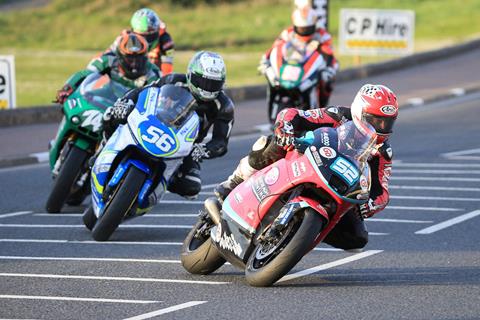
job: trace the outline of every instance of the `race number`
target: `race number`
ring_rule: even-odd
[[[142,135],[142,139],[147,142],[150,143],[154,144],[163,152],[167,152],[171,150],[172,146],[176,145],[175,144],[175,140],[169,135],[159,128],[154,126],[150,126],[145,132],[149,135],[143,134]]]
[[[334,171],[341,175],[349,184],[351,186],[357,181],[359,177],[359,173],[357,169],[349,162],[345,159],[340,157],[335,160],[335,161],[331,166],[330,168]]]

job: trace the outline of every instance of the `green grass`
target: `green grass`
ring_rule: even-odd
[[[47,7],[17,11],[0,12],[0,54],[14,54],[16,59],[17,89],[17,101],[20,106],[47,104],[53,99],[55,92],[72,73],[85,67],[91,57],[108,46],[123,28],[127,27],[132,13],[141,6],[148,6],[156,10],[166,23],[178,48],[175,57],[175,71],[184,72],[194,49],[206,49],[218,51],[224,56],[227,64],[227,85],[231,87],[248,84],[264,83],[263,77],[257,75],[256,66],[262,54],[271,44],[280,31],[290,23],[290,16],[293,0],[246,0],[235,3],[212,6],[201,5],[191,8],[170,5],[164,1],[138,0],[74,0],[66,1],[54,0]],[[415,49],[421,51],[457,43],[479,35],[480,25],[480,0],[463,0],[459,2],[446,0],[330,0],[330,30],[335,39],[338,34],[338,14],[340,8],[379,8],[416,10]],[[349,56],[338,56],[342,69],[353,65],[353,59]],[[392,57],[364,57],[362,63],[374,62]]]

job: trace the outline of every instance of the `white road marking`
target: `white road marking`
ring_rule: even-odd
[[[0,260],[31,260],[54,261],[86,261],[109,262],[128,262],[151,263],[157,263],[174,264],[178,264],[182,262],[179,260],[167,260],[145,259],[109,258],[92,258],[70,257],[39,257],[17,256],[0,256]]]
[[[422,169],[395,169],[395,173],[409,173],[430,174],[463,174],[467,175],[474,174],[480,174],[480,170],[452,170],[454,169],[448,170],[440,170],[432,169],[428,170]]]
[[[418,224],[427,223],[433,223],[433,221],[414,220],[397,219],[379,218],[369,218],[365,221],[371,222],[369,221],[378,222],[383,222],[402,223],[420,223]]]
[[[390,180],[403,180],[424,181],[447,181],[468,182],[480,182],[480,178],[468,178],[448,177],[422,177],[414,176],[410,177],[404,176],[400,177],[396,176],[392,176]]]
[[[49,159],[49,152],[40,152],[38,153],[33,153],[29,155],[38,159],[36,160],[41,163],[43,162],[47,162]]]
[[[177,218],[178,217],[198,217],[198,214],[180,214],[182,213],[174,214],[155,214],[150,213],[143,215],[142,218],[149,217],[155,217],[160,218],[169,217],[173,217]],[[83,215],[84,214],[78,213],[74,213],[54,215],[46,213],[35,213],[37,214],[33,214],[34,216],[45,217],[79,217]]]
[[[411,98],[407,100],[407,104],[411,104],[415,106],[423,105],[424,104],[424,100],[421,98],[417,97],[415,98]]]
[[[480,215],[480,210],[476,210],[469,213],[450,219],[443,222],[415,232],[415,234],[431,234],[435,232],[465,221]]]
[[[16,216],[24,215],[32,213],[34,211],[20,211],[18,212],[8,213],[4,214],[0,214],[0,219],[2,218],[6,218]]]
[[[210,189],[216,187],[220,182],[217,183],[205,185],[202,185],[202,190],[206,189]]]
[[[464,88],[452,88],[454,89],[450,89],[450,93],[451,93],[456,96],[461,96],[465,95],[466,91]]]
[[[187,308],[206,303],[208,301],[191,301],[186,303],[185,303],[158,310],[140,315],[124,319],[125,320],[140,320],[149,319],[157,316],[176,311]]]
[[[464,163],[409,163],[401,162],[394,161],[393,166],[394,167],[408,167],[429,168],[480,168],[480,164]]]
[[[353,255],[346,258],[341,259],[328,263],[304,270],[291,274],[287,275],[283,277],[276,282],[282,282],[294,279],[315,273],[324,270],[339,266],[348,263],[361,259],[383,252],[383,250],[369,250],[364,252]]]
[[[170,279],[152,278],[145,278],[123,277],[94,276],[69,275],[49,274],[37,274],[7,273],[0,273],[0,277],[11,277],[34,278],[66,279],[89,280],[112,281],[121,281],[144,282],[169,283],[190,284],[195,284],[218,285],[229,284],[230,282],[201,281],[187,280]]]
[[[421,196],[399,196],[393,195],[389,197],[392,199],[411,199],[426,200],[447,201],[466,201],[470,202],[471,201],[475,202],[480,201],[480,198],[473,198],[453,197],[441,197]]]
[[[87,228],[81,224],[77,225],[59,224],[0,224],[0,227],[26,228]],[[119,228],[132,229],[140,228],[161,229],[161,228],[168,229],[191,229],[193,225],[155,225],[133,224],[128,225],[120,225]]]
[[[400,206],[390,206],[390,205],[386,207],[385,210],[406,210],[429,211],[463,211],[464,209],[453,208],[449,208],[427,207],[420,207]]]
[[[470,149],[457,151],[455,152],[444,153],[440,156],[450,159],[455,160],[480,160],[480,148],[476,148],[474,149]],[[472,155],[477,153],[477,156]]]
[[[480,188],[460,187],[447,187],[427,186],[418,186],[398,185],[391,185],[390,184],[389,189],[396,189],[417,190],[422,190],[451,191],[455,191],[480,192]]]
[[[183,244],[180,242],[150,242],[142,241],[138,242],[128,241],[104,241],[82,240],[84,241],[78,240],[69,240],[47,239],[0,239],[0,243],[4,242],[7,243],[45,243],[68,244],[77,244],[100,245],[155,245],[176,246]]]
[[[368,234],[374,236],[387,236],[390,234],[388,233],[373,232],[369,232]]]
[[[116,299],[94,298],[85,298],[71,297],[49,296],[37,296],[15,295],[0,295],[0,299],[18,299],[41,300],[67,301],[93,302],[119,303],[130,304],[146,304],[159,303],[163,301],[145,300],[132,300]]]
[[[189,205],[196,204],[194,205],[200,204],[204,204],[204,201],[188,200],[162,200],[157,203],[162,204],[191,204]]]

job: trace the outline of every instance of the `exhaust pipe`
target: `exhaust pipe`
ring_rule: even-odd
[[[219,225],[221,218],[221,212],[220,214],[221,207],[220,203],[216,197],[210,197],[205,200],[204,205],[207,212],[209,216],[212,220],[215,225]]]

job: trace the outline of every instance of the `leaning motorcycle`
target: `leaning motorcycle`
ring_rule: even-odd
[[[297,140],[296,149],[287,153],[286,157],[259,171],[239,185],[228,195],[221,206],[216,198],[208,198],[205,202],[205,210],[200,212],[198,220],[184,241],[181,256],[182,264],[187,271],[194,274],[208,274],[216,270],[227,261],[245,271],[246,281],[253,286],[270,286],[290,271],[301,259],[307,253],[323,240],[345,213],[356,205],[367,202],[370,189],[370,170],[367,160],[375,149],[376,135],[360,132],[351,121],[336,128],[320,128]]]
[[[120,125],[109,139],[95,161],[91,172],[92,205],[83,213],[83,222],[88,229],[92,231],[93,238],[98,241],[107,241],[122,221],[145,213],[149,195],[155,191],[160,197],[165,190],[169,179],[182,162],[183,158],[189,154],[199,131],[199,118],[193,110],[195,100],[188,90],[179,86],[168,84],[160,88],[154,87],[147,88],[140,92],[139,97],[134,109],[129,115],[125,125]]]
[[[89,185],[90,171],[88,165],[88,160],[95,152],[102,138],[102,116],[107,107],[112,106],[118,97],[122,97],[129,88],[112,80],[106,75],[93,73],[86,77],[80,86],[69,97],[63,104],[63,118],[59,126],[55,139],[51,141],[49,151],[49,161],[54,183],[46,203],[46,210],[50,213],[56,213],[60,212],[64,204],[79,205],[89,193]]]
[[[307,43],[291,40],[293,41],[283,42],[274,47],[271,52],[269,60],[270,67],[266,69],[265,75],[268,82],[268,87],[270,99],[269,104],[269,120],[273,124],[278,113],[285,108],[290,107],[295,107],[302,110],[319,107],[319,103],[317,97],[315,89],[317,85],[320,71],[326,67],[326,63],[323,57],[317,50],[318,42],[314,41]]]

